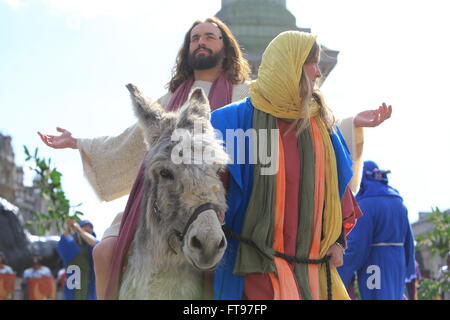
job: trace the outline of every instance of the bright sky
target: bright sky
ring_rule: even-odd
[[[131,82],[139,86],[149,97],[156,99],[165,93],[164,87],[167,82],[184,34],[195,19],[211,16],[218,12],[222,3],[218,0],[175,0],[155,1],[133,0],[0,0],[0,132],[12,136],[17,165],[24,165],[23,144],[32,150],[39,146],[40,156],[50,157],[63,174],[63,187],[72,204],[84,203],[79,209],[94,223],[97,234],[101,236],[116,214],[125,208],[126,197],[107,203],[99,201],[83,175],[78,152],[73,150],[53,150],[41,143],[36,130],[55,135],[57,126],[69,129],[75,137],[92,137],[118,134],[135,121],[125,84]],[[400,191],[409,210],[410,222],[417,221],[419,211],[429,211],[431,207],[450,208],[449,182],[450,142],[448,83],[450,68],[448,33],[450,26],[445,0],[386,0],[370,1],[348,0],[287,0],[287,7],[297,17],[297,26],[311,28],[323,44],[340,52],[338,65],[322,87],[328,103],[338,117],[353,115],[362,110],[376,108],[383,102],[393,105],[393,118],[376,129],[366,129],[364,158],[374,160],[383,168],[392,170],[390,184]]]

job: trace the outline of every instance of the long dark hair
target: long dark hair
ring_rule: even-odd
[[[224,43],[224,52],[225,56],[222,67],[228,80],[234,84],[241,83],[250,79],[250,68],[248,62],[243,56],[238,43],[231,31],[221,20],[215,17],[212,17],[205,20],[196,20],[184,37],[184,42],[178,53],[176,60],[176,64],[172,71],[172,78],[167,86],[172,93],[188,78],[193,75],[193,69],[188,65],[188,60],[190,41],[190,35],[193,28],[199,24],[204,23],[210,23],[216,25],[221,31]]]

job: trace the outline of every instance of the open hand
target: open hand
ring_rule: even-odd
[[[60,149],[69,148],[78,149],[77,144],[77,139],[73,138],[71,133],[67,130],[57,127],[56,130],[61,133],[63,133],[59,136],[56,136],[43,134],[39,132],[38,133],[42,141],[48,146],[55,149]]]
[[[354,120],[355,127],[375,127],[379,125],[391,117],[392,111],[392,105],[387,106],[384,102],[378,109],[372,110],[368,110],[358,113]]]

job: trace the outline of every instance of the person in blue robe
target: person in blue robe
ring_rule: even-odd
[[[60,240],[57,246],[57,251],[62,259],[66,270],[66,279],[64,287],[64,300],[96,300],[95,274],[93,266],[92,251],[97,242],[95,233],[93,230],[93,224],[87,220],[83,220],[78,223],[71,219],[67,221],[65,232],[61,236]]]
[[[253,128],[253,115],[254,107],[249,97],[217,110],[211,113],[211,123],[224,143],[224,146],[232,160],[227,166],[230,176],[227,188],[227,201],[228,209],[225,215],[225,225],[235,233],[240,234],[242,229],[246,211],[251,195],[254,179],[254,172],[251,157],[252,144],[250,138],[246,137],[243,144],[239,144],[239,139],[237,135],[227,142],[227,130],[241,129],[244,133]],[[222,261],[214,272],[214,299],[225,300],[237,300],[242,299],[244,288],[244,276],[234,274],[233,271],[239,245],[239,241],[235,238],[227,238],[228,244]],[[349,152],[339,128],[336,128],[336,133],[330,136],[336,156],[336,160],[338,169],[339,191],[341,198],[352,176],[351,161]]]
[[[348,287],[354,274],[356,273],[361,300],[400,300],[404,298],[405,280],[415,277],[415,264],[414,241],[408,217],[408,212],[398,191],[389,185],[387,175],[390,171],[380,170],[377,164],[372,161],[364,161],[363,175],[359,191],[356,197],[364,217],[359,218],[355,226],[348,236],[347,247],[344,257],[344,265],[337,269],[344,283]]]

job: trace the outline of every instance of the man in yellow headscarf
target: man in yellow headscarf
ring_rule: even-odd
[[[222,263],[214,275],[214,297],[218,299],[350,299],[335,268],[341,265],[346,232],[361,213],[348,187],[352,176],[352,162],[347,147],[331,111],[327,108],[319,91],[314,88],[315,80],[321,76],[318,64],[320,50],[314,35],[296,31],[288,31],[280,34],[270,43],[263,55],[258,78],[251,86],[251,97],[213,112],[211,122],[222,133],[227,151],[233,161],[228,166],[227,195],[229,208],[226,214],[226,226],[230,231],[229,244]],[[245,139],[240,139],[239,132],[245,132]]]

